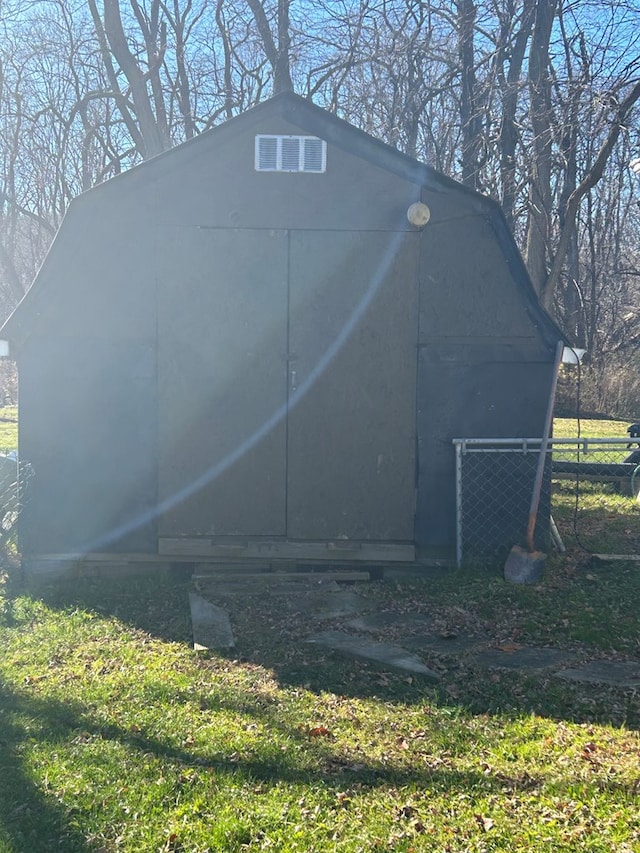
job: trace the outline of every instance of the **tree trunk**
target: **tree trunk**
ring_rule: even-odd
[[[501,197],[501,205],[509,226],[513,230],[515,219],[514,212],[517,198],[516,175],[516,152],[519,135],[519,131],[516,125],[516,115],[520,92],[520,81],[526,50],[533,24],[536,0],[525,0],[519,29],[512,46],[508,41],[508,34],[513,23],[510,18],[504,21],[501,49],[509,56],[509,65],[506,79],[502,78],[503,92],[502,113],[499,142],[500,148]]]
[[[119,0],[104,0],[104,28],[111,51],[126,78],[131,90],[131,96],[135,109],[135,114],[144,146],[143,157],[150,157],[160,153],[168,147],[168,142],[164,138],[153,111],[145,76],[136,59],[129,49],[124,31],[120,14]]]
[[[290,27],[289,14],[290,0],[278,0],[277,29],[278,43],[276,44],[263,4],[260,0],[246,0],[253,14],[263,45],[265,52],[273,73],[273,95],[286,91],[293,91],[293,86],[290,74],[290,59],[289,55],[290,43]]]
[[[478,174],[482,124],[477,106],[474,39],[475,31],[476,9],[474,0],[457,0],[458,24],[458,53],[461,76],[460,107],[460,123],[462,135],[462,148],[461,152],[462,168],[462,183],[472,189],[478,189]]]
[[[542,295],[547,279],[547,262],[550,234],[550,219],[552,211],[551,165],[552,151],[551,84],[549,69],[549,50],[551,33],[556,11],[557,0],[537,0],[537,4],[529,60],[530,119],[533,136],[533,156],[531,166],[526,254],[527,267],[536,291]]]

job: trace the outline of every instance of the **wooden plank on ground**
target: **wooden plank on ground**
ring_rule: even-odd
[[[618,562],[622,561],[627,562],[640,562],[640,555],[636,554],[629,554],[625,555],[617,554],[593,554],[593,559],[604,562]]]
[[[273,560],[288,558],[300,560],[335,562],[413,562],[415,558],[415,548],[412,544],[358,543],[340,540],[329,542],[252,541],[234,544],[223,544],[206,537],[186,538],[167,538],[159,538],[159,555],[173,558],[178,555],[190,555],[199,561],[211,556],[223,559],[235,558]]]
[[[352,582],[369,581],[371,577],[368,571],[355,572],[351,571],[337,572],[301,572],[293,568],[289,571],[268,572],[239,574],[235,577],[239,582],[252,581],[263,581],[272,582],[282,580],[289,582],[310,583],[318,584],[332,582]],[[214,564],[209,571],[194,572],[193,579],[210,581],[219,580],[224,581],[228,580],[232,571],[220,572]]]
[[[166,558],[159,554],[141,553],[92,552],[90,553],[37,554],[30,558],[34,560],[51,561],[80,562],[133,562],[166,563]]]

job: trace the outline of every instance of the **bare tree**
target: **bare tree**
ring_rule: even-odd
[[[129,47],[122,20],[119,0],[104,0],[102,17],[95,0],[88,1],[112,94],[138,151],[143,158],[157,154],[169,147],[169,136],[163,95],[159,80],[159,73],[166,34],[165,26],[159,22],[160,0],[153,0],[149,17],[145,15],[136,0],[130,0],[132,10],[140,26],[146,49],[146,69],[142,68],[138,60]],[[130,93],[131,103],[120,87],[119,75],[124,76]]]
[[[565,260],[576,223],[577,214],[582,200],[603,176],[604,170],[631,110],[640,98],[640,80],[633,84],[619,103],[615,105],[608,129],[595,159],[567,200],[564,221],[556,247],[550,272],[544,281],[540,294],[543,305],[550,307],[555,289]]]

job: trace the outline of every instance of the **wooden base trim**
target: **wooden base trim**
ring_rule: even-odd
[[[197,559],[210,558],[223,560],[244,559],[276,560],[283,559],[336,562],[413,562],[415,558],[415,547],[411,544],[401,544],[353,542],[346,540],[339,540],[328,542],[297,542],[272,540],[248,541],[227,544],[208,537],[186,537],[182,538],[159,538],[159,555],[171,558],[188,555]]]

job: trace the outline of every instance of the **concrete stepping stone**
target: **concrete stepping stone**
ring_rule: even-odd
[[[517,669],[535,671],[565,666],[576,659],[576,655],[570,652],[549,648],[523,647],[510,650],[506,650],[498,648],[488,649],[478,653],[469,658],[468,662],[489,668]]]
[[[420,637],[409,637],[400,639],[403,645],[412,650],[429,652],[441,656],[453,655],[451,656],[466,655],[487,645],[488,641],[463,635],[445,636],[429,634]]]
[[[640,662],[636,661],[626,662],[603,660],[590,661],[583,666],[571,669],[565,669],[555,673],[556,676],[570,681],[610,685],[625,688],[640,689]]]
[[[366,614],[346,622],[345,627],[367,633],[376,633],[380,631],[390,629],[408,632],[432,627],[433,620],[429,617],[421,614],[405,614],[390,612],[379,612]]]
[[[236,644],[228,614],[223,608],[213,604],[194,592],[189,592],[189,600],[191,612],[192,628],[194,643],[194,649],[198,650],[231,648]]]
[[[353,636],[339,631],[324,631],[311,636],[305,642],[318,645],[351,657],[374,662],[390,668],[421,675],[436,681],[440,678],[439,674],[429,668],[415,655],[400,646],[370,640],[365,638]]]
[[[371,605],[367,599],[351,591],[338,590],[334,591],[328,590],[315,591],[304,593],[299,593],[295,600],[295,608],[300,612],[319,619],[335,619],[360,613],[370,609]]]

